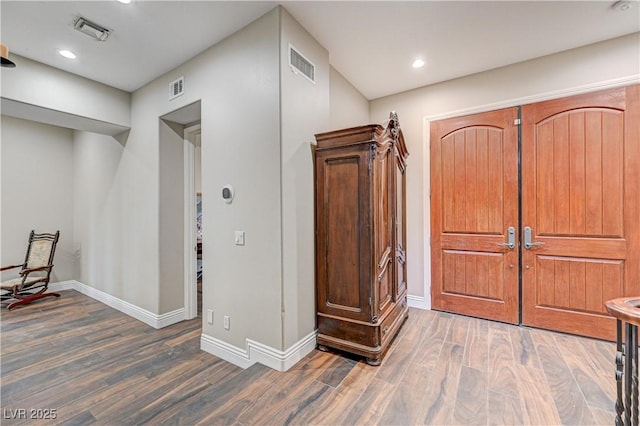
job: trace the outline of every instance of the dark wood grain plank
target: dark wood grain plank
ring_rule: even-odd
[[[451,325],[448,330],[445,341],[456,344],[465,345],[466,343],[469,328],[470,320],[468,317],[457,316],[453,318]]]
[[[545,345],[539,345],[537,349],[546,378],[549,384],[549,388],[560,418],[563,424],[580,425],[593,424],[594,420],[588,405],[583,396],[578,385],[573,377],[562,356],[556,348]]]
[[[487,408],[488,416],[488,425],[521,425],[525,424],[521,403],[521,399],[493,391],[488,391],[488,404]]]
[[[455,404],[461,369],[464,350],[463,346],[445,342],[442,346],[438,359],[432,371],[433,375],[431,385],[426,391],[423,404],[423,420],[419,423],[428,424],[450,424]]]
[[[308,425],[315,419],[316,422],[321,423],[316,419],[321,418],[321,413],[320,408],[329,397],[335,390],[329,386],[314,380],[308,385],[294,394],[288,399],[287,404],[283,405],[276,411],[267,412],[265,417],[257,421],[257,424],[266,424],[271,425],[275,424],[290,425]]]
[[[378,424],[378,423],[391,399],[396,386],[385,381],[377,379],[373,379],[371,383],[359,399],[358,399],[345,418],[343,424],[347,425]]]
[[[417,352],[415,357],[415,361],[431,369],[435,368],[438,359],[450,326],[452,321],[452,315],[448,314],[441,314],[434,318],[426,329],[422,342],[418,347]]]
[[[379,422],[381,424],[418,424],[422,419],[422,408],[425,391],[431,384],[431,373],[429,369],[419,364],[411,363],[405,371],[394,392]]]
[[[425,328],[415,325],[409,325],[401,338],[393,342],[390,351],[389,355],[393,354],[382,361],[377,373],[376,378],[386,381],[393,384],[397,384],[408,366],[416,354],[415,350],[416,342],[420,342],[425,332]]]
[[[306,362],[297,364],[285,374],[279,375],[277,383],[277,387],[266,393],[252,403],[246,410],[242,412],[238,418],[239,421],[245,424],[255,424],[271,418],[286,410],[291,401],[300,393],[313,384],[316,380],[324,371],[327,366],[332,364],[335,358],[340,356],[335,354],[318,351],[314,351],[311,357],[307,358]]]
[[[515,362],[519,365],[527,366],[535,368],[541,368],[539,360],[532,337],[529,330],[527,328],[519,327],[510,327],[510,338]]]
[[[63,422],[57,423],[63,425],[71,426],[75,425],[80,426],[90,425],[96,423],[97,421],[90,412],[87,411],[77,414],[71,418]]]
[[[601,425],[615,425],[615,413],[610,411],[606,411],[592,408],[591,412],[592,412],[594,419],[594,424]]]
[[[519,393],[516,375],[516,364],[513,355],[509,331],[504,332],[494,328],[490,328],[489,333],[489,390],[506,394],[517,397]]]
[[[589,407],[614,412],[615,399],[611,397],[615,392],[615,383],[614,376],[610,374],[606,376],[600,374],[599,370],[594,369],[582,347],[579,342],[577,337],[572,336],[558,335],[555,338],[562,356],[581,391]]]
[[[487,321],[474,318],[470,321],[467,341],[465,346],[464,361],[464,365],[483,371],[488,371],[489,365],[489,350],[488,331],[489,329]]]
[[[344,424],[346,417],[355,404],[375,378],[375,372],[376,368],[369,365],[363,361],[359,361],[351,370],[334,391],[328,393],[327,397],[319,404],[314,416],[309,419],[310,424]]]
[[[522,414],[524,419],[523,424],[530,425],[555,425],[562,424],[552,396],[551,391],[544,372],[540,369],[522,366],[517,366],[518,380],[522,410]]]
[[[488,373],[465,366],[462,366],[460,374],[460,381],[456,396],[453,417],[455,423],[471,425],[486,425],[488,420],[488,408],[487,404],[488,398],[488,387],[487,383]]]
[[[491,322],[432,311],[410,311],[415,320],[405,324],[379,368],[339,353],[313,351],[284,374],[256,364],[247,371],[200,350],[201,318],[157,330],[74,291],[65,291],[59,304],[54,298],[11,311],[1,310],[0,402],[3,409],[32,408],[56,408],[57,420],[37,424],[201,424],[205,425],[352,424],[534,424],[538,425],[611,423],[615,388],[612,359],[615,351],[611,343]],[[25,419],[3,419],[2,425],[35,424]]]
[[[326,367],[325,371],[319,376],[317,380],[334,388],[340,385],[340,384],[358,362],[354,359],[344,356],[340,357],[336,357],[332,363]]]

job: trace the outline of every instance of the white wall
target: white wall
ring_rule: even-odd
[[[130,94],[94,81],[15,55],[20,66],[13,69],[4,68],[0,75],[0,94],[3,99],[3,114],[21,116],[32,114],[31,119],[74,128],[90,130],[93,125],[97,129],[110,129],[116,133],[130,127]]]
[[[54,267],[51,282],[73,279],[76,263],[73,245],[73,143],[71,130],[2,115],[0,124],[1,190],[2,208],[0,233],[1,247],[0,263],[4,266],[23,263],[25,257],[29,234],[32,229],[38,232],[61,232],[54,260]],[[10,273],[15,276],[18,270],[3,272],[3,279],[11,278]]]
[[[336,130],[344,128],[353,127],[370,124],[369,111],[369,101],[347,80],[336,70],[330,66],[330,130]]]
[[[315,281],[314,180],[312,146],[315,142],[314,134],[330,130],[329,116],[330,72],[328,52],[285,10],[281,7],[280,20],[281,29],[280,44],[281,147],[282,221],[282,246],[283,274],[282,278],[284,342],[281,349],[287,349],[304,337],[315,330]],[[289,66],[289,43],[315,66],[315,83],[311,82],[302,75],[294,73]]]
[[[462,115],[477,108],[492,109],[509,105],[518,105],[530,98],[551,96],[555,93],[567,93],[584,90],[585,85],[592,88],[636,80],[640,74],[640,32],[630,35],[454,80],[374,100],[370,103],[371,121],[384,122],[391,110],[397,111],[410,154],[407,173],[408,279],[409,295],[416,300],[423,298],[428,307],[430,300],[430,256],[428,243],[430,236],[429,228],[430,206],[428,202],[429,176],[429,165],[428,128],[422,129],[425,117],[437,118],[446,115]]]

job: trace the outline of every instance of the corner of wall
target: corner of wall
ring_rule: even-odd
[[[281,301],[282,340],[280,350],[289,350],[315,329],[315,249],[314,210],[314,166],[312,146],[315,142],[315,134],[326,130],[330,121],[330,68],[328,51],[316,40],[284,8],[280,8],[280,101],[281,113],[280,140],[281,234],[282,266]],[[289,61],[289,45],[315,66],[314,81],[291,67]]]
[[[316,346],[316,332],[312,331],[285,351],[273,348],[250,339],[246,339],[246,345],[245,349],[239,348],[229,344],[221,340],[205,334],[201,334],[201,349],[226,361],[245,369],[256,363],[259,363],[278,371],[284,372],[291,368],[299,361],[314,350]]]

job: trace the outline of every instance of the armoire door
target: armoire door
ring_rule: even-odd
[[[518,202],[518,108],[501,110],[433,122],[431,126],[430,146],[431,164],[431,201],[432,307],[436,309],[507,322],[515,323],[519,322],[519,288],[518,267],[519,261]]]
[[[615,339],[615,321],[607,315],[604,303],[609,299],[640,294],[640,85],[632,86],[522,106],[522,222],[523,254],[523,324],[600,338]]]
[[[404,144],[396,144],[395,151],[395,205],[394,216],[395,230],[394,234],[395,242],[395,255],[396,259],[395,270],[395,279],[396,287],[395,300],[399,301],[406,296],[407,290],[407,271],[406,248],[407,235],[406,232],[406,182],[406,172],[408,152],[404,149]]]
[[[316,254],[317,258],[317,308],[319,316],[345,318],[370,323],[372,318],[371,300],[373,296],[370,284],[372,280],[371,253],[372,241],[370,229],[371,217],[370,165],[372,154],[367,144],[339,149],[327,150],[318,150],[316,156],[316,229],[321,238],[317,238]],[[319,327],[319,333],[327,333],[326,327],[333,323],[329,321]]]
[[[374,257],[375,263],[373,273],[375,277],[373,281],[375,288],[372,292],[374,296],[373,304],[376,308],[375,315],[381,317],[390,308],[393,301],[394,288],[393,265],[394,254],[392,252],[394,231],[392,222],[394,197],[393,176],[394,169],[393,146],[389,141],[381,145],[372,145],[374,161],[373,182],[373,211]]]

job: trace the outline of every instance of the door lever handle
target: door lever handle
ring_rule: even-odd
[[[507,242],[498,243],[499,246],[507,247],[512,250],[515,248],[515,228],[510,226],[507,230]]]
[[[525,227],[524,230],[524,245],[525,249],[530,249],[535,246],[540,246],[544,244],[544,242],[532,242],[532,231],[531,227]]]

